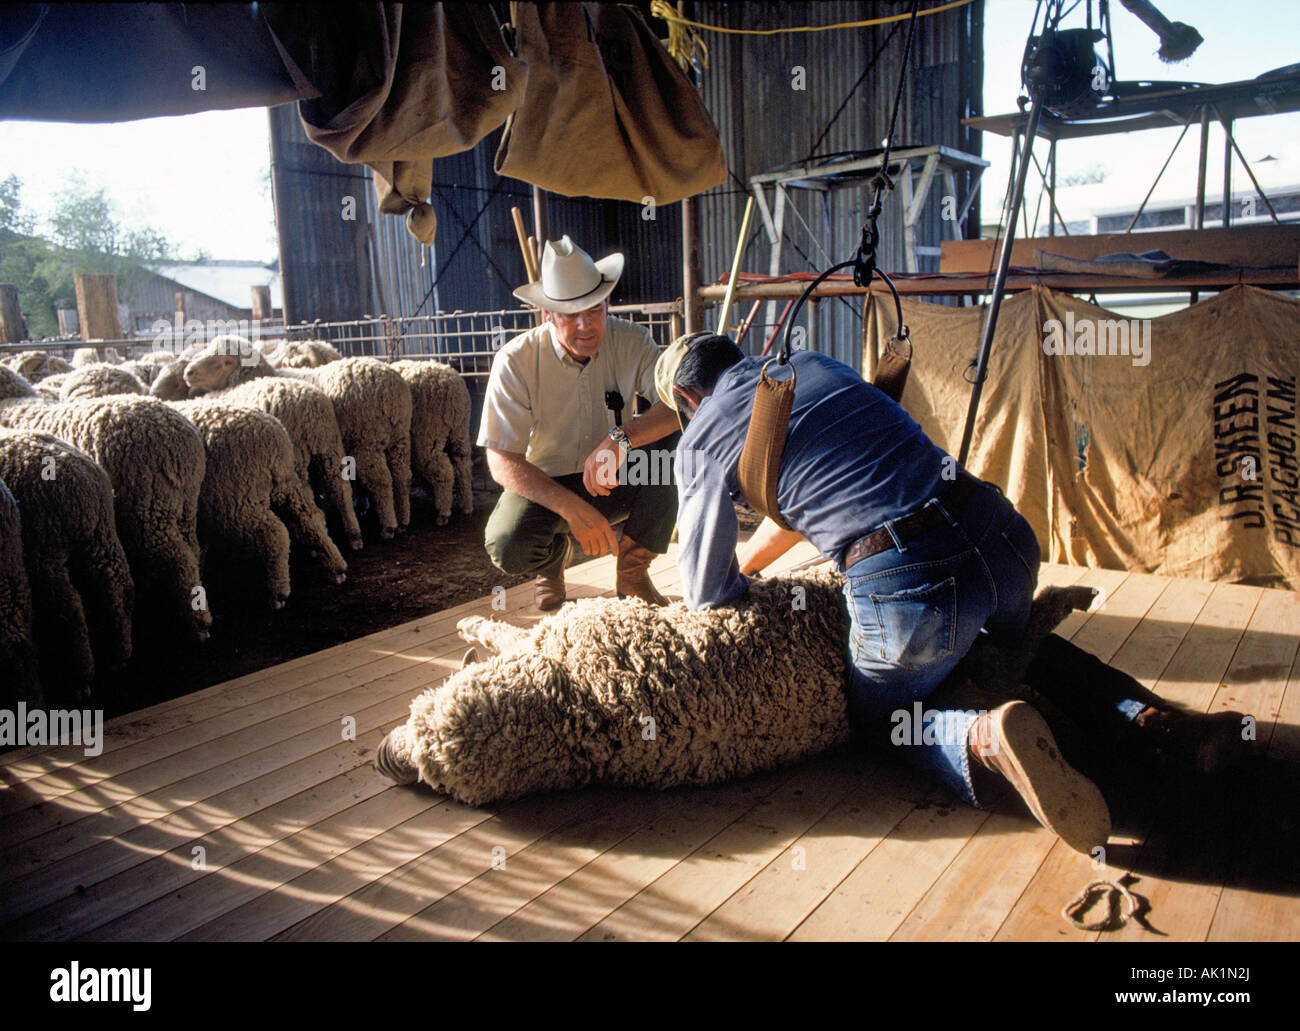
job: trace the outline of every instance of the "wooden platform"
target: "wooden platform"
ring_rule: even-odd
[[[1270,750],[1268,788],[1223,800],[1227,819],[1208,832],[1194,820],[1159,829],[1118,829],[1102,871],[1038,827],[1015,803],[991,812],[969,809],[883,757],[845,751],[733,784],[661,793],[591,789],[474,810],[419,789],[390,787],[369,764],[382,733],[404,719],[410,697],[458,668],[464,647],[453,631],[458,618],[476,612],[526,622],[536,618],[529,585],[505,592],[505,612],[493,612],[489,598],[303,657],[116,720],[106,728],[104,754],[87,760],[76,750],[20,750],[0,757],[0,934],[9,939],[838,939],[1223,940],[1300,938],[1300,878],[1294,769],[1300,766],[1300,601],[1288,592],[1044,565],[1042,583],[1088,583],[1108,591],[1103,610],[1072,616],[1059,632],[1171,698],[1201,710],[1233,708],[1257,714],[1260,745]],[[1116,932],[1076,932],[1058,912],[1089,880],[1125,875],[1150,905],[1145,921]],[[571,570],[572,593],[595,595],[612,583],[612,559]],[[675,591],[675,568],[667,557],[654,567],[660,588]]]

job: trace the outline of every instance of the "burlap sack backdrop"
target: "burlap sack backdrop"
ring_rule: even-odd
[[[649,196],[656,205],[672,203],[724,182],[726,167],[716,127],[694,87],[634,9],[614,4],[520,4],[516,7],[517,54],[528,68],[522,103],[508,121],[495,160],[496,172],[566,195],[608,198],[641,203]]]
[[[1046,560],[1213,580],[1239,581],[1294,588],[1300,584],[1300,497],[1296,445],[1296,342],[1300,337],[1300,301],[1257,288],[1236,287],[1185,310],[1144,323],[1042,288],[1008,297],[1003,303],[968,468],[1001,485],[1037,531]],[[956,454],[971,390],[964,376],[977,350],[983,311],[904,300],[904,312],[915,346],[913,370],[902,403],[936,442]],[[864,368],[871,377],[876,353],[893,329],[892,307],[871,297],[864,329]],[[1044,343],[1054,325],[1075,344],[1076,354],[1045,354]],[[1078,353],[1119,350],[1123,341],[1129,353]]]
[[[299,111],[307,136],[345,162],[365,162],[375,170],[380,211],[390,214],[408,213],[407,228],[428,245],[437,223],[430,205],[434,159],[470,149],[496,127],[508,122],[495,161],[497,172],[562,194],[667,204],[722,183],[727,173],[717,130],[697,92],[635,10],[614,4],[514,4],[517,58],[511,55],[488,5],[469,3],[339,5],[324,19],[313,5],[270,4],[262,6],[284,65],[303,94],[320,93],[319,99],[300,101]]]

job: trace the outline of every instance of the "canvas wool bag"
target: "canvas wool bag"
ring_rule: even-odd
[[[588,196],[664,205],[723,183],[727,171],[717,130],[697,91],[635,10],[618,4],[515,4],[516,54],[528,66],[522,101],[508,120],[494,163],[497,172],[567,196]]]

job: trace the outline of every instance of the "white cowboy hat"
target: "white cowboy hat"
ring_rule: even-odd
[[[576,314],[594,306],[607,298],[621,277],[625,261],[623,253],[615,253],[595,262],[566,235],[558,242],[547,241],[543,253],[539,281],[527,284],[513,291],[516,297],[527,304],[560,314]]]

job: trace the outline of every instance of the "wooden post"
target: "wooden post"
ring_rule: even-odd
[[[61,338],[68,338],[78,335],[78,325],[77,311],[74,307],[70,309],[55,309],[58,323],[58,333]]]
[[[17,286],[0,283],[0,343],[16,343],[27,339],[27,328],[20,310]]]
[[[699,299],[697,295],[700,280],[699,261],[699,224],[698,201],[695,197],[687,197],[681,201],[683,260],[682,268],[684,312],[684,333],[698,332],[701,324]]]
[[[118,319],[116,282],[114,275],[77,273],[74,277],[78,314],[82,339],[87,341],[96,339],[113,340],[122,338]]]
[[[178,316],[180,321],[183,323],[187,315],[187,309],[186,302],[187,296],[184,291],[176,291],[174,294],[174,309]]]
[[[271,318],[272,312],[270,285],[256,285],[251,287],[252,301],[251,312],[253,321],[259,321]]]

